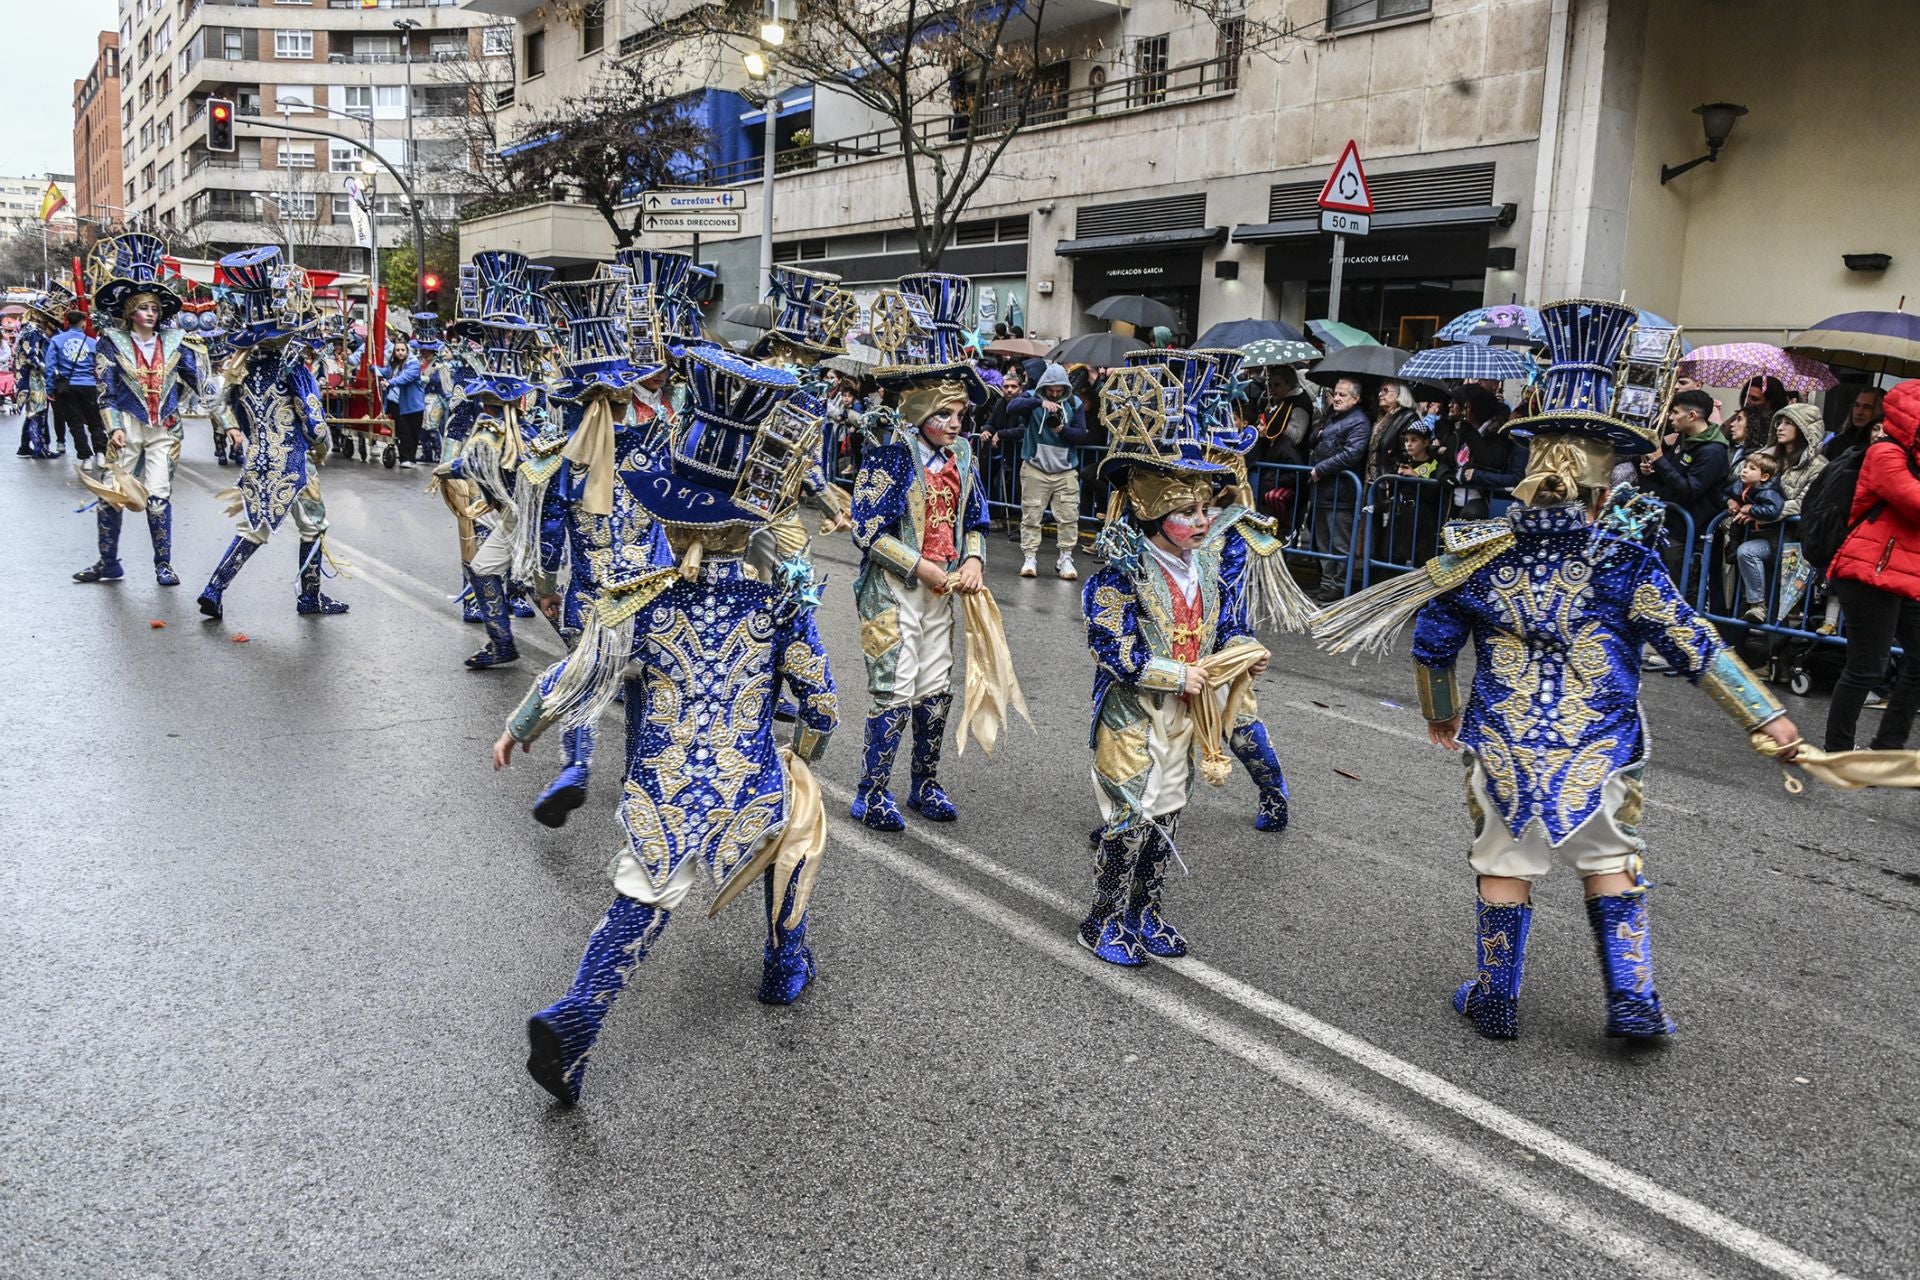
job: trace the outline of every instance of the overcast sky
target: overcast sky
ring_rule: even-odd
[[[0,176],[37,176],[50,172],[72,172],[73,81],[85,77],[92,65],[98,33],[118,27],[118,0],[0,0],[0,34],[4,34],[4,126],[0,128]]]

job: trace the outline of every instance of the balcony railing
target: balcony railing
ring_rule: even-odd
[[[461,60],[467,56],[466,51],[462,49],[408,55],[397,53],[376,52],[360,53],[328,53],[328,63],[371,65],[423,65]]]
[[[382,9],[409,9],[455,7],[460,4],[462,0],[377,0],[376,7]],[[337,10],[359,9],[367,7],[361,0],[328,0],[327,8]]]
[[[1182,105],[1231,94],[1237,90],[1240,79],[1238,57],[1221,57],[1056,93],[1037,93],[1028,107],[1026,127],[1072,124],[1143,110]],[[854,163],[901,154],[899,131],[889,128],[776,151],[775,174]],[[1004,132],[1014,122],[1017,105],[993,101],[989,100],[972,111],[959,111],[944,117],[947,139],[955,144],[965,139],[970,130],[976,138],[989,138]],[[754,156],[695,172],[688,180],[694,184],[720,186],[756,181],[763,175],[761,157]],[[920,126],[928,135],[938,136],[943,118],[929,117]]]

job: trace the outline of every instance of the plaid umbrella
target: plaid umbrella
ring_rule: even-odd
[[[1863,311],[1833,315],[1803,332],[1784,347],[1788,353],[1867,372],[1905,377],[1920,376],[1920,317],[1899,311]]]
[[[1808,357],[1790,353],[1770,344],[1747,342],[1697,348],[1679,363],[1678,372],[1706,386],[1728,388],[1741,387],[1754,377],[1769,376],[1776,378],[1789,389],[1807,392],[1822,390],[1835,386],[1838,380],[1826,366]]]
[[[1279,365],[1301,365],[1319,359],[1322,353],[1310,343],[1267,338],[1250,342],[1240,348],[1245,358],[1240,366],[1244,369],[1264,368]]]
[[[1357,346],[1379,346],[1379,342],[1372,335],[1347,324],[1322,319],[1308,321],[1309,332],[1326,344],[1329,353]]]
[[[1527,380],[1536,369],[1535,362],[1523,352],[1507,347],[1467,343],[1418,352],[1399,367],[1399,376],[1410,381],[1432,382],[1478,380]]]

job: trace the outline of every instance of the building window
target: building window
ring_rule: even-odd
[[[364,85],[350,85],[345,87],[345,110],[362,116],[375,111],[401,111],[405,105],[404,87],[391,85],[370,86]]]
[[[317,194],[310,192],[280,192],[263,193],[263,198],[278,207],[282,217],[301,220],[314,220],[317,216]]]
[[[524,39],[523,68],[523,79],[530,80],[544,74],[544,55],[545,33],[543,29],[529,33]]]
[[[134,160],[134,142],[130,139],[123,144],[122,152],[123,162],[123,171],[131,171]]]
[[[1165,34],[1136,39],[1133,46],[1133,60],[1135,76],[1130,97],[1132,106],[1164,102],[1167,93],[1169,58],[1169,37]]]
[[[143,193],[153,189],[156,181],[155,166],[150,163],[143,167],[141,174],[141,189]]]
[[[494,25],[483,28],[482,39],[482,56],[508,56],[511,52],[514,27],[508,25]]]
[[[280,30],[274,32],[274,49],[276,59],[303,60],[311,60],[313,56],[313,33],[309,31],[290,31]]]
[[[163,21],[154,34],[153,41],[153,49],[156,54],[164,52],[170,46],[171,38],[171,19]]]
[[[164,98],[170,94],[172,85],[172,76],[170,71],[162,71],[156,86],[156,91],[160,97]]]
[[[1245,49],[1245,16],[1220,19],[1216,27],[1216,51],[1218,88],[1223,91],[1237,90],[1240,76],[1240,65]]]
[[[130,100],[123,103],[122,122],[123,132],[132,128],[134,111],[134,104]]]
[[[312,144],[284,142],[280,146],[281,167],[288,169],[315,169],[315,150]]]
[[[142,80],[139,103],[143,108],[150,104],[152,96],[152,81],[150,76]]]
[[[243,32],[237,29],[227,29],[223,31],[220,57],[224,60],[241,60],[244,56],[244,43]]]
[[[158,191],[163,194],[169,191],[174,185],[174,176],[175,170],[174,163],[170,162],[160,168],[158,175]]]
[[[581,18],[582,48],[583,56],[598,52],[604,46],[605,34],[605,0],[590,0],[583,11]]]
[[[1431,0],[1328,0],[1327,28],[1336,31],[1396,18],[1424,14],[1431,10]]]
[[[328,147],[328,165],[330,172],[354,172],[358,166],[358,150],[353,144],[344,142],[329,142]]]

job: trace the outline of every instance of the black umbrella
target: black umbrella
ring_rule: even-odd
[[[1126,353],[1144,348],[1149,344],[1138,339],[1110,332],[1082,334],[1062,341],[1048,353],[1047,360],[1064,365],[1079,363],[1095,367],[1116,367],[1123,364]]]
[[[738,303],[727,310],[722,317],[725,322],[761,330],[771,330],[774,325],[774,311],[770,304],[762,302]]]
[[[1305,335],[1291,326],[1277,320],[1265,319],[1244,319],[1216,323],[1200,335],[1193,344],[1196,349],[1242,349],[1254,342],[1266,339],[1285,341],[1304,341]]]
[[[1392,347],[1367,345],[1347,347],[1329,354],[1307,373],[1308,378],[1322,385],[1330,386],[1343,377],[1401,381],[1399,369],[1411,357],[1408,351]]]
[[[1104,299],[1087,309],[1086,314],[1098,319],[1129,324],[1137,328],[1163,327],[1173,331],[1182,325],[1178,314],[1165,304],[1141,295],[1117,295]]]

